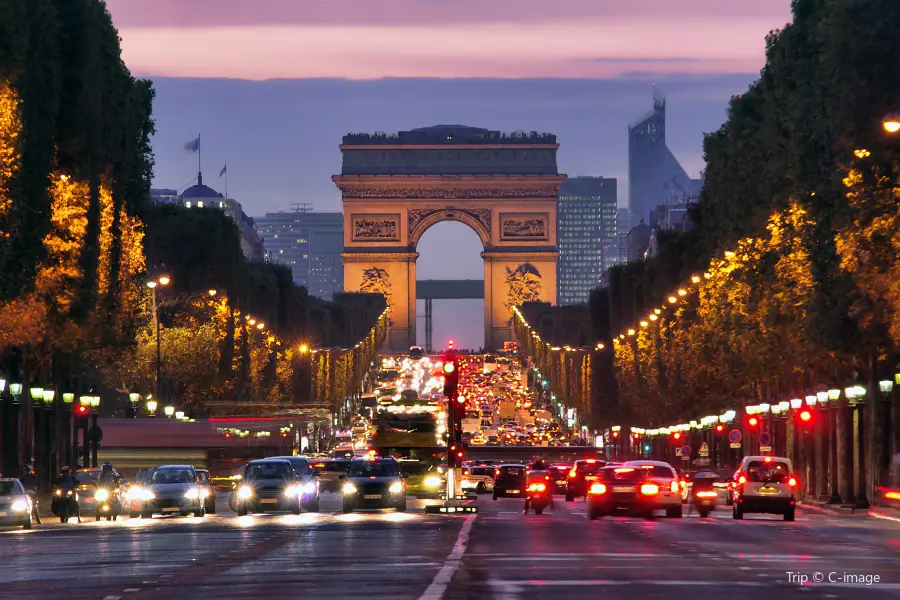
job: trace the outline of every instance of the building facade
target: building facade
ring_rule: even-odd
[[[591,291],[604,283],[606,271],[618,261],[619,252],[617,230],[617,180],[600,177],[576,177],[565,180],[560,184],[557,208],[557,235],[559,254],[557,265],[557,303],[561,305],[587,302]]]
[[[617,215],[617,232],[618,254],[618,263],[623,264],[628,262],[628,234],[631,228],[631,211],[627,208],[618,208]]]
[[[294,210],[283,212],[268,213],[254,219],[270,259],[291,266],[294,282],[307,288],[310,295],[330,300],[334,293],[343,292],[343,215],[339,212],[314,212],[307,210]]]
[[[650,213],[660,205],[669,206],[684,205],[697,199],[703,180],[690,177],[666,145],[666,102],[664,97],[654,88],[654,107],[648,114],[630,125],[628,129],[629,149],[629,207],[636,222],[649,222]]]

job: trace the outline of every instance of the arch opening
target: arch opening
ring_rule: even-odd
[[[484,244],[483,236],[470,224],[458,219],[437,219],[422,228],[415,240],[418,257],[416,263],[416,287],[418,291],[433,289],[450,291],[449,296],[455,296],[463,286],[458,283],[479,281],[482,297],[484,293],[484,263],[481,254]],[[419,346],[427,347],[430,338],[432,351],[439,351],[445,349],[449,340],[453,339],[455,348],[481,349],[485,343],[485,298],[452,298],[416,299],[416,339]],[[441,287],[436,282],[455,282]],[[429,316],[432,326],[430,337],[428,333]]]

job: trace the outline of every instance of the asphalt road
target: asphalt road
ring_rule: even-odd
[[[687,513],[684,518],[646,520],[620,517],[588,522],[582,502],[560,503],[555,513],[522,516],[520,500],[492,500],[482,496],[477,517],[433,516],[422,513],[423,501],[409,500],[409,513],[373,512],[345,515],[332,512],[238,517],[226,510],[207,518],[171,517],[68,524],[49,523],[28,531],[0,529],[0,598],[121,599],[342,598],[439,599],[486,598],[509,599],[628,598],[655,599],[727,597],[731,600],[767,598],[879,599],[900,597],[900,523],[855,516],[839,516],[817,510],[802,510],[793,524],[765,515],[734,522],[724,509],[707,520]],[[844,575],[878,577],[880,582],[867,585],[851,581]],[[338,506],[322,502],[324,512]],[[814,582],[818,572],[826,581]]]

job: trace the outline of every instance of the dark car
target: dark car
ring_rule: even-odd
[[[348,513],[356,509],[375,508],[394,508],[399,512],[406,511],[406,485],[397,460],[393,458],[367,458],[352,460],[346,474],[341,476],[343,497],[343,512]]]
[[[145,487],[146,493],[142,496],[140,513],[142,518],[151,518],[154,513],[179,513],[185,516],[191,513],[198,517],[204,516],[205,512],[204,500],[195,469],[190,465],[168,465],[152,468]]]
[[[252,512],[280,511],[288,511],[296,515],[301,514],[301,491],[298,479],[291,464],[285,460],[265,459],[250,462],[246,467],[241,484],[237,492],[237,512],[240,517]]]
[[[312,466],[317,479],[320,493],[340,493],[343,483],[340,478],[341,475],[345,475],[350,465],[351,459],[328,459],[330,460],[315,461]]]
[[[680,491],[674,470],[669,465],[630,463],[626,466],[601,468],[596,473],[597,477],[587,489],[587,513],[590,520],[623,512],[650,518],[656,510],[666,510],[667,516],[680,518],[682,514]]]
[[[269,459],[280,460],[285,460],[291,464],[299,481],[301,492],[301,501],[304,508],[308,511],[319,511],[319,488],[316,475],[310,465],[309,461],[306,457],[298,456],[276,456]]]
[[[597,478],[597,471],[602,467],[606,466],[606,462],[595,459],[582,459],[575,462],[567,477],[566,501],[572,501],[577,497],[585,497],[590,486]]]
[[[526,474],[527,470],[524,464],[505,464],[495,469],[495,474],[493,486],[493,497],[495,500],[499,497],[524,497],[526,482]]]
[[[550,477],[551,489],[554,494],[565,495],[567,491],[567,483],[568,475],[571,469],[570,465],[562,464],[564,465],[551,465],[548,470]]]

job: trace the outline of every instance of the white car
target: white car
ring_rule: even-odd
[[[18,479],[6,478],[0,480],[0,526],[20,526],[27,530],[32,528],[32,500]]]
[[[732,496],[733,519],[742,519],[745,513],[763,513],[783,515],[785,521],[794,521],[795,516],[797,480],[793,473],[791,461],[787,458],[768,456],[746,456],[734,476]]]
[[[477,493],[486,493],[493,490],[494,467],[489,466],[479,465],[467,467],[463,469],[463,477],[461,485],[463,490],[473,490]]]
[[[643,469],[646,474],[646,480],[656,484],[659,492],[655,495],[654,504],[656,509],[666,510],[666,517],[681,518],[683,513],[682,502],[682,490],[677,473],[671,465],[661,461],[640,460],[625,462],[621,467],[630,467]]]

